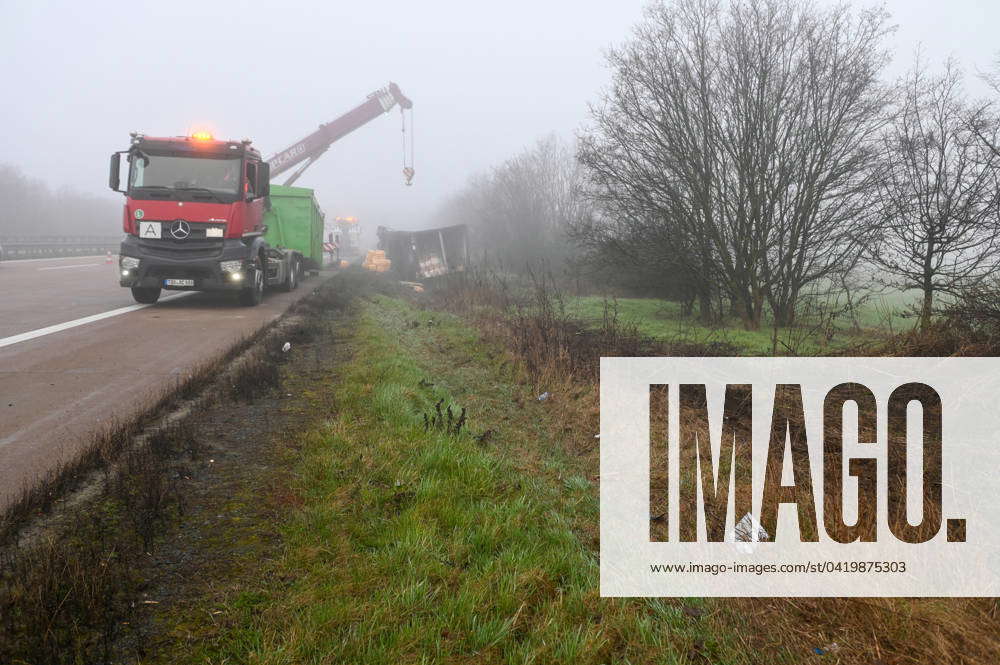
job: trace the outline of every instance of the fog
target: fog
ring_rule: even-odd
[[[455,1],[226,3],[194,2],[7,2],[0,31],[0,62],[5,86],[0,159],[55,189],[66,186],[116,202],[121,198],[107,189],[107,155],[126,146],[130,129],[153,135],[181,135],[196,127],[210,128],[218,138],[250,138],[267,157],[362,101],[367,94],[393,80],[414,102],[416,174],[412,188],[403,186],[399,112],[394,110],[334,145],[296,184],[314,188],[327,215],[357,215],[368,226],[418,227],[432,225],[435,208],[475,173],[501,161],[551,131],[570,138],[587,121],[587,108],[608,80],[601,50],[625,39],[642,12],[642,1],[459,2]],[[998,45],[989,26],[1000,24],[1000,5],[990,1],[893,0],[886,5],[899,29],[893,40],[897,57],[890,71],[896,76],[907,69],[918,42],[931,65],[953,54],[971,75],[989,66]],[[120,222],[116,215],[92,233],[117,233]],[[975,95],[982,89],[970,76],[968,88]]]

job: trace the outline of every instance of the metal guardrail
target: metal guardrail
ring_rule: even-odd
[[[121,235],[116,236],[0,236],[0,259],[7,260],[69,256],[81,256],[117,252],[121,241]]]

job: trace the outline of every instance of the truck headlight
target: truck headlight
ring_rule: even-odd
[[[231,261],[220,261],[220,267],[221,271],[225,273],[234,273],[239,272],[242,268],[243,260],[233,260]]]
[[[120,256],[120,267],[124,270],[130,270],[138,268],[140,263],[140,259],[134,257],[126,256]]]

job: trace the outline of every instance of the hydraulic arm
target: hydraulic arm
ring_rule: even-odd
[[[282,183],[286,186],[293,184],[311,164],[315,162],[333,143],[362,126],[393,109],[397,105],[403,110],[412,109],[412,101],[404,95],[395,83],[390,83],[387,87],[380,89],[369,95],[364,102],[330,122],[323,124],[314,132],[274,155],[268,161],[270,165],[270,174],[273,178],[294,168],[296,170]],[[404,153],[404,172],[407,177],[407,185],[412,177],[412,167],[406,166]]]

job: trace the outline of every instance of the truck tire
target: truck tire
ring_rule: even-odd
[[[134,300],[139,303],[144,304],[152,304],[157,302],[161,294],[161,288],[157,287],[132,287],[131,290]]]
[[[299,279],[299,274],[301,269],[299,260],[297,256],[292,256],[289,260],[289,269],[285,280],[282,285],[282,290],[286,292],[290,292],[294,290],[298,287]]]
[[[239,292],[239,300],[242,305],[252,307],[260,304],[263,298],[265,276],[259,257],[254,262],[254,267],[249,279],[251,285]]]

